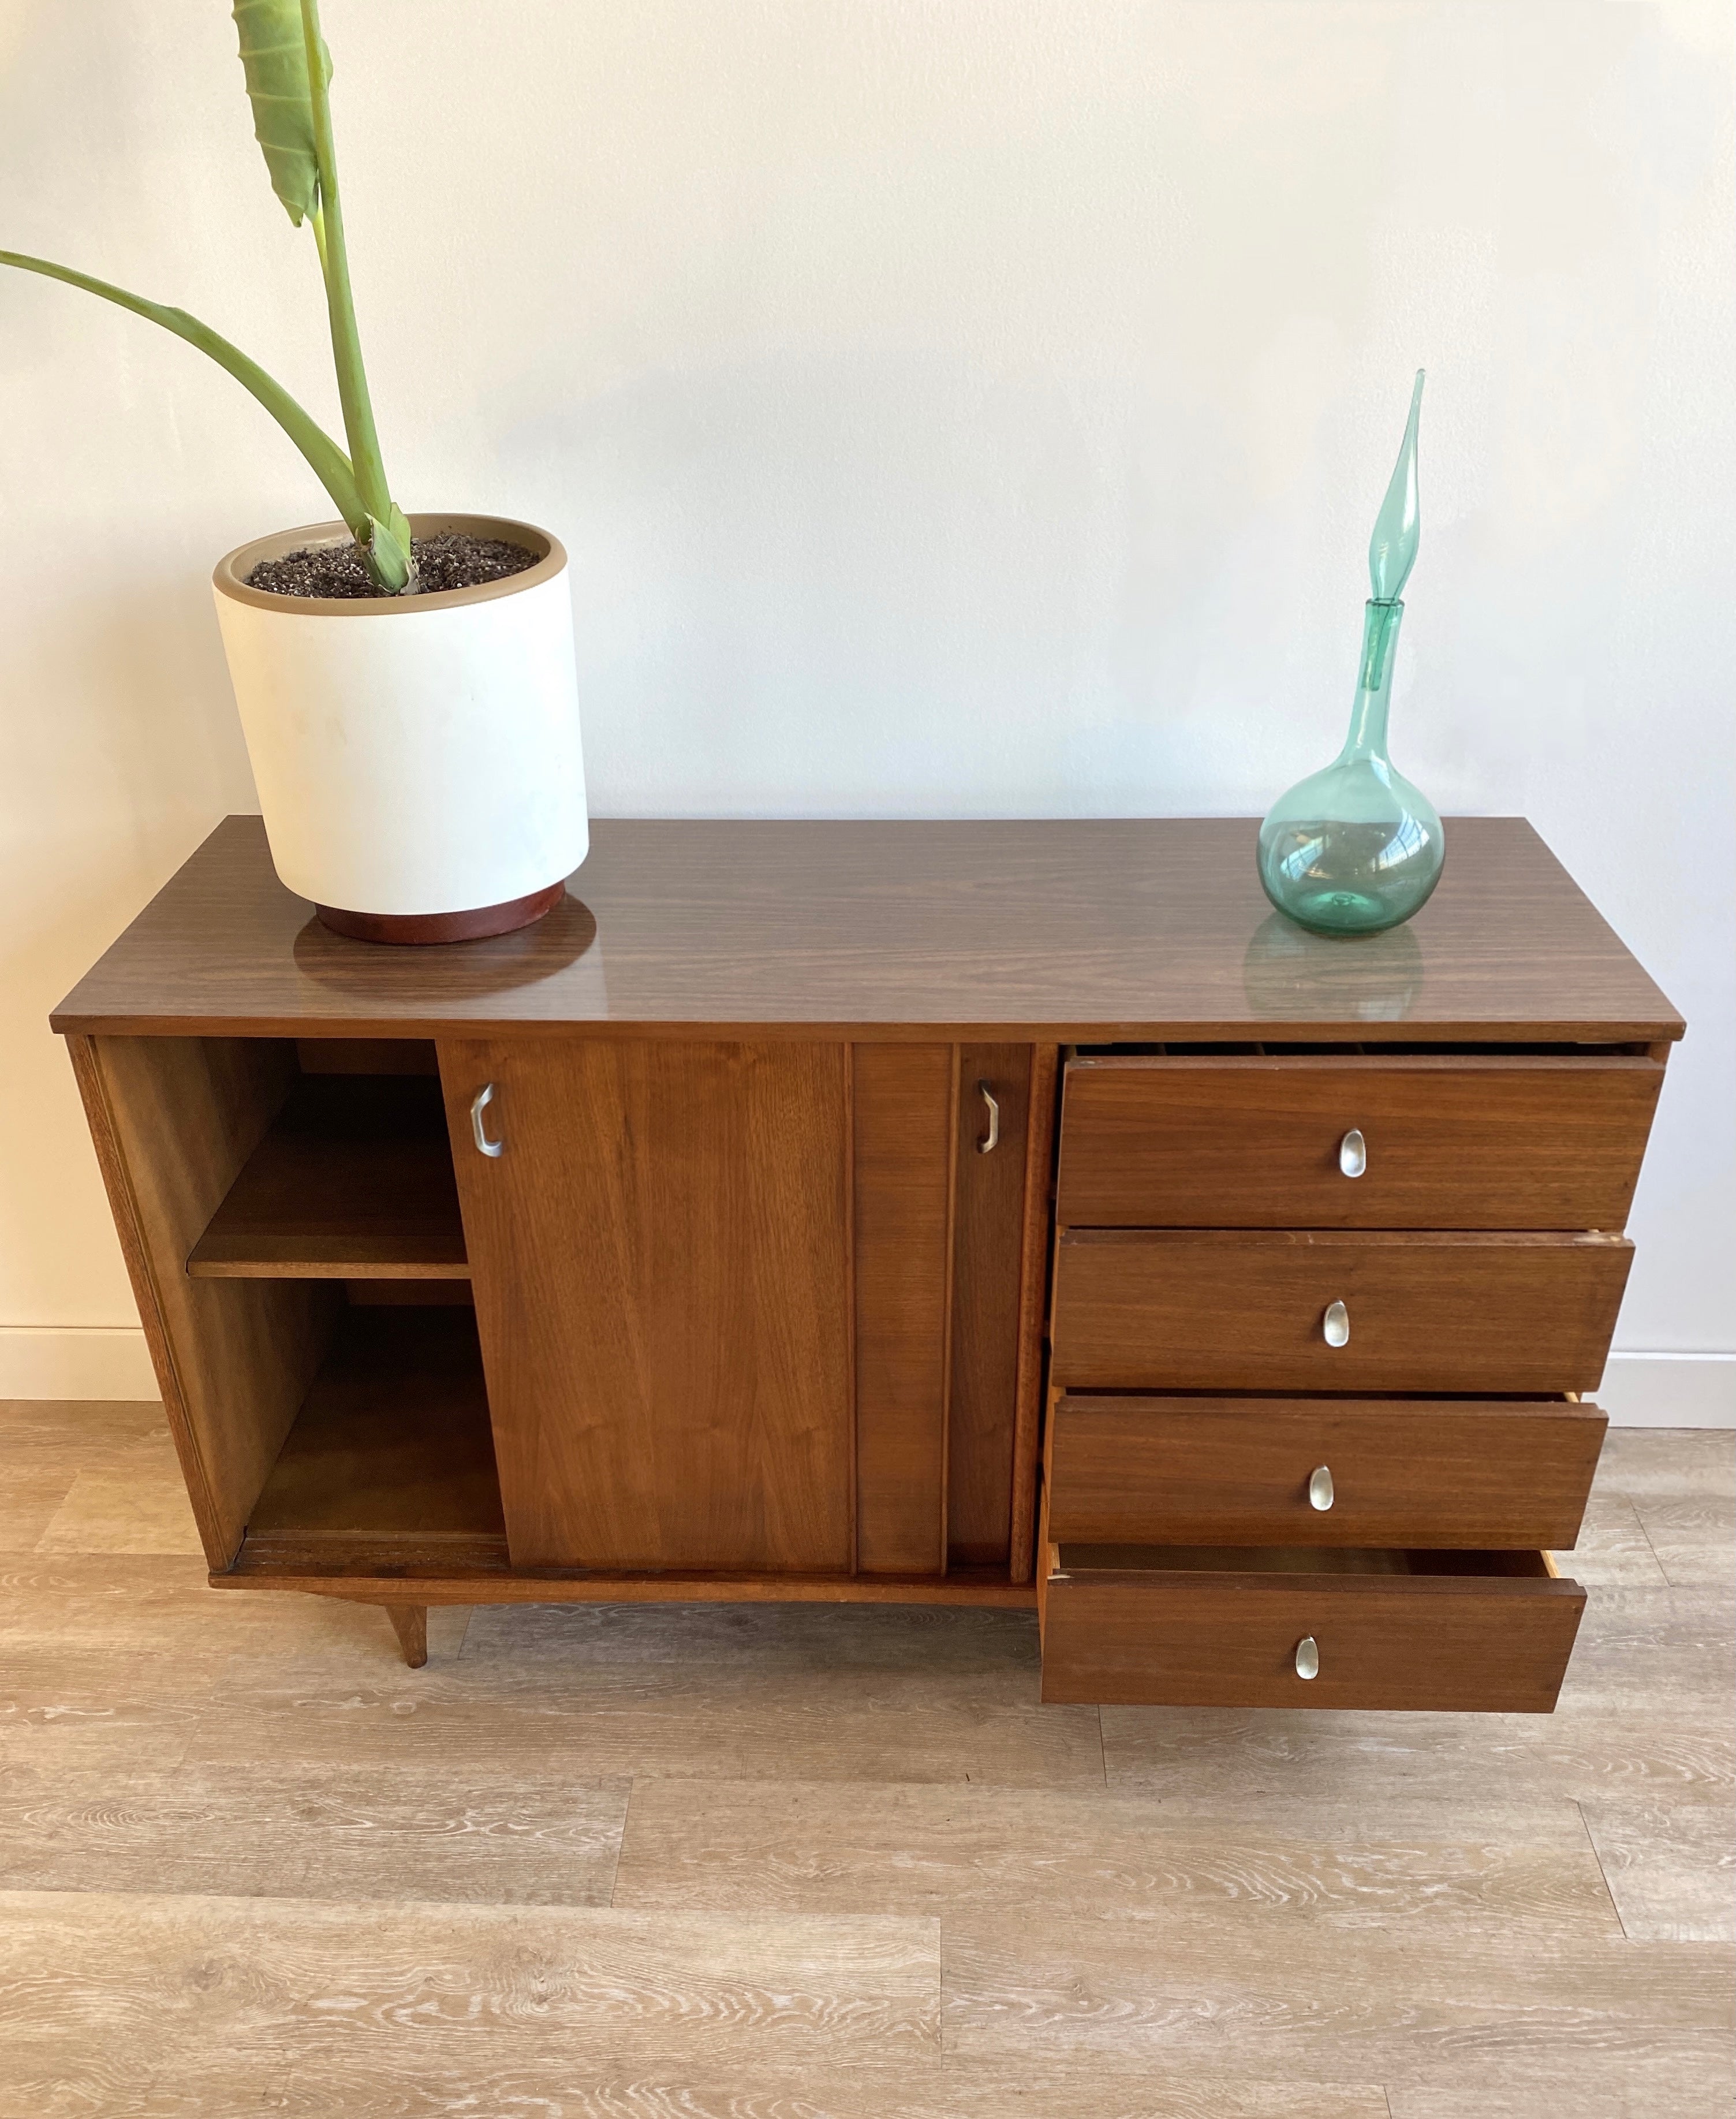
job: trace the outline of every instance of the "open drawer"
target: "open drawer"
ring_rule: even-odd
[[[1567,1665],[1586,1597],[1577,1583],[1559,1579],[1539,1551],[1049,1546],[1039,1571],[1043,1700],[1059,1703],[1514,1712],[1551,1712]]]

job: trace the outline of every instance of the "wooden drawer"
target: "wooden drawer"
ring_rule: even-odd
[[[1601,1375],[1632,1254],[1626,1238],[1595,1236],[1088,1231],[1065,1231],[1058,1241],[1051,1380],[1065,1387],[1184,1389],[1523,1393],[1595,1389]],[[1349,1338],[1338,1347],[1326,1339],[1328,1309],[1345,1304]]]
[[[1052,1408],[1045,1463],[1050,1537],[1059,1542],[1227,1546],[1392,1546],[1571,1548],[1576,1542],[1607,1421],[1597,1407],[1555,1400],[1507,1401],[1062,1396]]]
[[[1516,1712],[1551,1712],[1570,1656],[1586,1597],[1576,1583],[1553,1579],[1541,1553],[1192,1549],[1049,1546],[1048,1574],[1041,1585],[1044,1701],[1063,1703]],[[1305,1640],[1315,1644],[1318,1673],[1310,1681],[1298,1674],[1299,1648]]]
[[[1083,1057],[1067,1064],[1058,1184],[1058,1217],[1062,1226],[1622,1230],[1625,1224],[1664,1068],[1641,1057]],[[1353,1178],[1341,1167],[1340,1147],[1353,1129],[1362,1134],[1365,1167]]]

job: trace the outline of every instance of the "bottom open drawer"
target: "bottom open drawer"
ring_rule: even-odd
[[[1043,1648],[1042,1696],[1046,1702],[1211,1706],[1548,1712],[1553,1709],[1586,1600],[1579,1584],[1557,1578],[1542,1552],[1048,1546],[1039,1589]]]

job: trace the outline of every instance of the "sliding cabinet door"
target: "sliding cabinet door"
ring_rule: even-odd
[[[447,1041],[440,1049],[512,1557],[518,1566],[844,1572],[853,1560],[847,1054],[842,1045],[541,1039]]]
[[[1038,1319],[1022,1317],[1032,1050],[1028,1045],[859,1044],[852,1050],[859,1566],[864,1574],[940,1573],[949,1565],[1002,1565],[1010,1560],[1021,1352],[1034,1361]]]

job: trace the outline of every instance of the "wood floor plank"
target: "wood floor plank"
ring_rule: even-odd
[[[178,1469],[170,1476],[146,1477],[130,1471],[93,1469],[80,1471],[37,1542],[39,1551],[200,1555],[203,1548]]]
[[[1580,1806],[1626,1934],[1631,1940],[1673,1942],[1736,1941],[1736,1816],[1729,1807],[1614,1800],[1587,1801]]]
[[[1627,1583],[1664,1588],[1667,1579],[1643,1529],[1633,1500],[1618,1491],[1594,1491],[1588,1500],[1578,1540],[1572,1550],[1557,1555],[1562,1572],[1587,1587]]]
[[[1715,1585],[1728,1590],[1736,1575],[1736,1498],[1718,1494],[1697,1493],[1671,1497],[1640,1496],[1634,1504],[1639,1520],[1669,1582],[1677,1587]]]
[[[1387,2119],[1386,2101],[1380,2085],[1340,2082],[1300,2083],[1285,2078],[1261,2080],[1190,2068],[1172,2071],[1107,2062],[1093,2055],[1083,2065],[1062,2058],[1021,2059],[1010,2067],[992,2057],[947,2053],[942,2066],[942,2095],[933,2103],[910,2108],[908,2119]]]
[[[1617,1711],[1643,1710],[1649,1706],[1729,1703],[1736,1667],[1736,1605],[1724,1589],[1600,1588],[1590,1592],[1586,1613],[1562,1688],[1562,1699],[1571,1708],[1600,1704]]]
[[[34,1466],[16,1458],[0,1460],[5,1466],[0,1475],[0,1555],[30,1551],[43,1536],[69,1491],[74,1475],[72,1469]]]
[[[1596,1489],[1618,1491],[1634,1498],[1704,1494],[1736,1497],[1736,1432],[1728,1430],[1649,1430],[1610,1427],[1606,1435],[1596,1479]]]
[[[1598,1863],[1572,1805],[1474,1814],[1440,1807],[1405,1818],[1336,1808],[1329,1819],[1169,1819],[1160,1799],[1002,1788],[675,1783],[637,1783],[614,1892],[617,1906],[903,1913],[1000,1907],[1048,1915],[1155,1919],[1211,1929],[1229,1920],[1291,1920],[1410,1935],[1477,1928],[1598,1937],[1621,1933]]]
[[[447,1900],[526,1904],[608,1905],[613,1888],[627,1797],[627,1782],[586,1780],[574,1774],[453,1774],[444,1763],[400,1766],[388,1776],[365,1769],[259,1760],[244,1776],[192,1768],[128,1774],[109,1768],[46,1765],[0,1755],[0,1889]]]
[[[213,2078],[264,2084],[289,2071],[350,2086],[340,2110],[359,2112],[371,2084],[439,2091],[427,2109],[476,2109],[459,2099],[507,2071],[546,2081],[749,2077],[757,2067],[789,2083],[808,2068],[880,2077],[939,2068],[939,1929],[933,1919],[743,1918],[558,1908],[384,1904],[374,1902],[0,1892],[0,2096],[79,2069],[111,2067],[118,2052],[155,2066],[157,2088],[181,2088],[192,2112],[223,2109],[194,2097]]]
[[[220,1663],[175,1655],[63,1648],[53,1644],[7,1643],[0,1658],[0,1762],[124,1764],[167,1767],[178,1762],[206,1706]]]
[[[470,1652],[499,1662],[560,1670],[607,1663],[687,1667],[697,1673],[724,1665],[741,1678],[841,1666],[875,1681],[882,1674],[914,1677],[940,1691],[993,1690],[998,1698],[1035,1681],[1040,1662],[1035,1613],[918,1606],[709,1604],[651,1606],[556,1604],[479,1607]]]
[[[811,1683],[736,1689],[679,1675],[653,1682],[645,1674],[506,1684],[493,1673],[477,1682],[469,1652],[456,1667],[398,1673],[388,1667],[343,1677],[316,1663],[259,1670],[250,1658],[234,1660],[216,1687],[220,1708],[197,1730],[192,1755],[206,1764],[240,1766],[261,1753],[312,1763],[354,1761],[389,1769],[406,1759],[444,1757],[456,1770],[567,1761],[588,1775],[777,1780],[981,1781],[1026,1786],[1101,1786],[1102,1758],[1096,1710],[974,1706],[930,1697],[862,1698],[839,1673]]]
[[[475,2113],[487,2119],[1388,2119],[1388,2102],[1380,2085],[1257,2081],[1187,2070],[1174,2075],[1101,2064],[1006,2066],[948,2056],[934,2069],[876,2071],[814,2066],[780,2080],[766,2069],[733,2081],[715,2071],[678,2080],[640,2077],[575,2081],[569,2071],[512,2069],[479,2082],[474,2075],[383,2084],[377,2075],[334,2064],[316,2078],[297,2074],[287,2083],[281,2111],[294,2119],[424,2119],[430,2111]],[[160,2090],[160,2098],[140,2119],[187,2119]]]
[[[76,1403],[49,1406],[24,1403],[0,1405],[0,1555],[33,1551],[47,1533],[68,1500],[76,1480],[88,1474],[127,1483],[136,1481],[150,1494],[150,1509],[189,1512],[160,1406],[123,1402],[117,1404]]]
[[[1728,1801],[1736,1775],[1729,1717],[1723,1703],[1646,1703],[1619,1712],[1595,1701],[1558,1708],[1552,1716],[1287,1713],[1279,1710],[1174,1710],[1109,1707],[1102,1710],[1106,1775],[1112,1790],[1160,1792],[1169,1807],[1215,1813],[1294,1800],[1375,1803],[1386,1797],[1475,1803],[1497,1786],[1513,1801],[1590,1799],[1620,1792],[1702,1801]]]
[[[1451,2069],[1442,2070],[1441,2080],[1389,2086],[1391,2119],[1727,2119],[1736,2105],[1736,2075],[1727,2056],[1683,2060],[1562,2062],[1542,2080],[1529,2075],[1508,2082],[1490,2080],[1480,2072],[1467,2080]]]
[[[1410,1938],[1397,1950],[1390,1936],[1271,1923],[1256,1936],[1228,1926],[1214,1939],[1150,1922],[959,1916],[945,1923],[943,1982],[947,2051],[1014,2056],[1092,2052],[1160,2065],[1220,2064],[1227,2048],[1249,2073],[1394,2081],[1447,2074],[1466,2084],[1548,2075],[1560,2063],[1599,2059],[1611,2067],[1709,2063],[1727,2051],[1734,1953],[1719,1945],[1673,1946],[1465,1935],[1446,1940]]]
[[[27,1449],[75,1451],[89,1462],[122,1445],[167,1429],[162,1404],[154,1399],[113,1401],[87,1400],[0,1400],[0,1454],[9,1459]]]
[[[232,1659],[218,1686],[227,1711],[199,1732],[199,1758],[241,1763],[264,1744],[275,1755],[308,1760],[390,1761],[440,1753],[457,1762],[575,1761],[586,1774],[713,1778],[995,1783],[1009,1785],[1102,1787],[1102,1752],[1096,1709],[1044,1708],[1038,1701],[1035,1622],[1028,1614],[885,1607],[479,1607],[459,1664],[411,1672],[384,1661],[368,1671],[322,1669],[319,1658]]]
[[[576,2075],[558,2064],[505,2065],[485,2072],[463,2063],[383,2069],[368,2059],[336,2055],[262,2082],[216,2055],[194,2075],[185,2066],[144,2083],[104,2075],[100,2119],[189,2119],[189,2115],[271,2114],[273,2119],[427,2119],[430,2112],[472,2115],[479,2119],[1388,2119],[1388,2102],[1381,2085],[1255,2080],[1187,2070],[1173,2075],[1087,2063],[1014,2067],[947,2056],[937,2063],[887,2070],[820,2063],[790,2070],[711,2069],[703,2073]],[[0,2092],[0,2119],[38,2119],[44,2104],[10,2105]],[[91,2104],[61,2107],[88,2114]]]
[[[365,1670],[391,1650],[391,1630],[377,1607],[329,1597],[213,1594],[203,1559],[180,1555],[57,1553],[0,1556],[0,1656],[12,1642],[99,1653],[183,1653],[217,1666],[243,1650],[261,1658],[340,1654]],[[436,1662],[457,1654],[470,1620],[469,1607],[442,1607],[429,1612],[430,1656]]]

